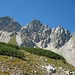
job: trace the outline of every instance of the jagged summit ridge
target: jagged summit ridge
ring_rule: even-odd
[[[25,38],[23,37],[28,37],[28,39],[30,39],[37,43],[41,41],[41,40],[45,40],[47,36],[48,38],[51,32],[51,28],[50,28],[46,25],[42,24],[39,20],[34,20],[32,21],[20,30],[20,34],[22,38],[24,38],[23,40],[27,39]]]
[[[52,43],[54,47],[58,48],[64,45],[71,37],[71,33],[69,32],[70,31],[65,29],[61,26],[56,27],[58,28],[52,28],[54,29],[51,28],[47,25],[42,24],[39,20],[34,20],[32,21],[20,30],[20,33],[21,37],[25,39],[24,37],[28,37],[36,43],[39,43],[39,41],[42,48],[46,48],[49,43]]]
[[[68,41],[69,41],[70,37],[71,39],[71,34],[69,30],[63,29],[63,27],[61,26],[56,27],[58,28],[53,28],[50,36],[51,38],[52,43],[53,41],[53,45],[57,48],[58,48],[62,46]]]
[[[6,17],[1,17],[0,20],[0,30],[2,31],[6,31],[11,32],[16,31],[17,32],[18,31],[19,32],[19,36],[20,36],[24,46],[24,42],[26,42],[26,40],[31,40],[34,44],[35,42],[35,46],[37,43],[40,43],[38,46],[40,45],[43,49],[44,48],[48,47],[48,44],[52,44],[55,48],[59,48],[63,46],[68,40],[69,42],[69,40],[71,37],[72,36],[69,30],[64,29],[61,25],[56,28],[51,28],[47,25],[45,25],[39,20],[35,19],[33,20],[25,26],[24,27],[20,27],[22,26],[12,18],[8,17],[10,16],[4,16]]]

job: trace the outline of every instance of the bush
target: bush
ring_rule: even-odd
[[[4,46],[2,45],[12,47],[18,50],[19,50],[19,47],[17,45],[11,44],[7,44],[3,42],[0,42],[0,46]]]
[[[58,59],[66,61],[62,56],[58,54],[48,50],[44,50],[39,48],[32,48],[24,47],[20,47],[20,49],[24,50],[31,53],[44,56],[55,59]]]
[[[20,51],[18,46],[10,44],[7,44],[0,42],[0,55],[5,55],[17,57],[23,59],[25,57],[24,53]]]

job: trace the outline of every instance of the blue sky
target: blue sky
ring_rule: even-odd
[[[13,18],[19,22],[20,24],[24,26],[25,25],[34,19],[37,19],[41,21],[41,22],[50,26],[50,28],[53,28],[58,26],[61,25],[63,26],[63,28],[69,29],[71,33],[73,33],[75,29],[75,0],[0,0],[0,17],[7,16],[9,16]]]

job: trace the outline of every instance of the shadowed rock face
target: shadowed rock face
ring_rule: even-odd
[[[7,16],[3,17],[1,17],[0,20],[0,30],[2,31],[6,31],[10,32],[14,31],[18,32],[21,28],[21,25],[13,19]]]

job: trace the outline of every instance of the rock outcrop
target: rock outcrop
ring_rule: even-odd
[[[0,34],[0,42],[3,42],[8,43],[10,39],[9,35],[10,37],[10,33],[3,31],[5,32],[0,32],[1,36]]]
[[[49,37],[51,33],[51,28],[48,27],[47,25],[43,25],[39,20],[34,20],[28,24],[28,25],[22,28],[21,27],[20,33],[22,40],[24,40],[24,41],[28,38],[30,38],[32,40],[36,43],[40,42],[41,40],[46,40],[45,42],[48,43],[50,38]],[[46,40],[46,38],[48,39]],[[43,44],[41,43],[41,45]],[[47,37],[48,37],[48,38]],[[46,45],[45,46],[46,46]]]
[[[71,32],[70,34],[69,30],[62,29],[64,28],[62,26],[58,26],[57,28],[52,29],[52,32],[50,36],[51,38],[51,42],[52,42],[54,47],[57,48],[61,47],[62,46],[68,41],[69,41],[69,40],[71,37]]]
[[[55,48],[57,48],[62,47],[68,40],[69,42],[69,40],[71,37],[71,32],[70,34],[69,30],[62,29],[64,28],[61,26],[56,27],[58,28],[52,28],[52,29],[47,25],[42,24],[39,20],[34,20],[28,24],[26,25],[28,26],[26,26],[22,28],[21,27],[20,33],[22,40],[23,38],[26,39],[26,37],[27,37],[34,41],[35,43],[36,44],[40,42],[41,42],[40,45],[43,49],[44,48],[48,47],[48,44],[51,43],[52,43]]]

